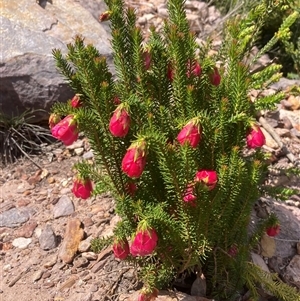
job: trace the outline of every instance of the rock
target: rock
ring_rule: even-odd
[[[265,145],[266,143],[266,147],[267,146],[273,149],[277,149],[278,147],[278,145],[272,137],[265,129],[261,127],[260,129],[261,129],[265,137],[266,141]]]
[[[286,268],[286,270],[284,274],[284,279],[290,284],[294,286],[297,286],[298,290],[300,287],[300,255],[295,255],[290,262]]]
[[[57,239],[55,234],[51,226],[52,225],[46,225],[46,227],[42,231],[40,237],[39,235],[39,240],[40,248],[44,250],[50,250],[56,247],[57,245]]]
[[[1,20],[0,24],[1,36],[5,42],[2,47],[2,55],[0,69],[2,76],[0,80],[0,92],[1,96],[0,105],[4,113],[10,116],[20,114],[29,109],[41,109],[46,111],[35,112],[34,121],[47,120],[50,106],[57,101],[66,101],[72,97],[74,93],[70,88],[56,69],[51,49],[58,48],[65,52],[67,43],[72,42],[76,34],[80,34],[85,38],[85,42],[94,44],[101,54],[111,58],[111,50],[108,33],[100,23],[94,19],[88,11],[76,1],[68,0],[47,1],[42,8],[36,1],[20,0],[3,1],[1,8]]]
[[[275,131],[280,137],[286,137],[291,138],[291,133],[289,129],[281,128],[276,128]]]
[[[90,236],[88,239],[81,241],[79,245],[78,250],[81,253],[86,252],[90,249],[92,237]]]
[[[70,219],[67,224],[63,242],[59,253],[59,257],[66,263],[71,263],[74,257],[78,250],[79,242],[83,239],[84,233],[83,229],[81,227],[81,223],[79,219]]]
[[[49,256],[44,264],[44,267],[47,268],[53,267],[56,264],[57,260],[57,254],[52,254],[54,255]]]
[[[17,230],[16,229],[15,236],[18,237],[23,237],[28,238],[32,237],[33,234],[35,229],[37,226],[37,222],[35,221],[30,221],[27,223]]]
[[[291,106],[289,107],[293,110],[298,110],[300,107],[300,96],[298,96],[290,95],[287,100],[290,104]]]
[[[35,282],[39,280],[43,275],[44,271],[43,270],[39,270],[35,272],[32,277],[32,282]]]
[[[58,201],[55,205],[53,211],[54,218],[59,218],[59,217],[71,215],[74,211],[75,210],[74,205],[72,201],[67,195],[63,195]]]
[[[82,257],[84,257],[88,260],[93,261],[91,260],[95,260],[99,257],[98,256],[96,253],[92,252],[84,252],[80,255],[82,255]]]
[[[4,212],[0,214],[0,227],[6,227],[10,228],[17,227],[29,220],[29,219],[33,212],[33,210],[27,207],[25,208],[13,208]]]
[[[258,266],[263,270],[267,272],[270,272],[268,267],[264,260],[257,254],[252,252],[251,253],[251,257],[254,264]]]
[[[73,262],[74,267],[78,268],[83,267],[88,265],[89,263],[88,259],[84,257],[76,257]]]
[[[274,238],[269,236],[266,234],[264,234],[261,239],[260,246],[261,244],[261,254],[262,256],[270,258],[274,256],[275,252],[276,246]]]
[[[32,241],[32,239],[31,238],[27,238],[19,237],[21,238],[17,238],[13,240],[12,245],[17,248],[27,248],[28,246]]]
[[[85,153],[84,153],[82,157],[84,158],[82,159],[88,160],[92,159],[94,156],[93,151],[91,150],[89,151]]]
[[[199,277],[199,275],[193,283],[191,289],[191,295],[194,296],[199,296],[203,297],[206,296],[206,280],[204,275],[202,273]]]

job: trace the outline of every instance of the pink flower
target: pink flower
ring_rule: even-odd
[[[122,161],[122,169],[125,174],[132,178],[136,178],[140,177],[144,170],[146,163],[146,158],[145,149],[146,145],[145,142],[136,142],[138,143],[133,143],[128,149]]]
[[[153,252],[156,247],[158,239],[157,232],[153,229],[149,229],[144,231],[142,230],[137,233],[130,247],[130,253],[134,256],[144,256],[149,255]]]
[[[146,49],[143,53],[144,65],[146,70],[148,70],[149,69],[151,65],[152,59],[150,52],[147,50]]]
[[[78,134],[79,132],[77,127],[77,123],[74,116],[73,115],[69,115],[57,123],[51,130],[52,135],[56,138],[60,140],[66,145],[70,145],[78,139]]]
[[[204,185],[204,187],[207,187],[209,191],[210,190],[213,190],[215,187],[217,183],[218,179],[216,171],[208,170],[201,170],[197,172],[195,178],[195,182],[198,182]]]
[[[49,126],[50,130],[61,120],[60,116],[58,114],[52,113],[49,117]]]
[[[217,68],[215,67],[214,66],[214,71],[210,73],[210,76],[209,74],[210,81],[212,85],[217,86],[219,85],[221,81],[221,77]]]
[[[122,260],[126,259],[126,258],[129,254],[129,245],[127,240],[122,240],[118,241],[116,240],[113,245],[113,251],[116,258],[118,258]]]
[[[118,96],[116,96],[113,98],[113,102],[115,105],[119,105],[121,102]]]
[[[199,63],[197,62],[199,61],[193,60],[195,61],[188,60],[187,67],[187,76],[188,78],[192,75],[196,77],[199,77],[201,75],[202,71],[202,69]]]
[[[190,205],[194,207],[196,206],[195,201],[197,198],[195,194],[194,193],[193,187],[192,185],[188,185],[188,186],[184,193],[184,197],[183,198],[184,202],[189,203]]]
[[[93,189],[91,180],[89,179],[80,179],[78,178],[74,181],[72,191],[74,195],[78,198],[85,199],[89,198]]]
[[[141,290],[141,292],[138,296],[138,301],[153,301],[157,298],[158,294],[158,290],[155,288],[151,291],[153,292],[149,292]]]
[[[82,102],[80,100],[80,96],[81,95],[77,94],[72,98],[71,103],[70,103],[73,108],[78,108],[82,106]]]
[[[182,129],[179,134],[178,133],[177,139],[182,146],[184,143],[188,143],[192,148],[196,148],[200,141],[201,137],[201,133],[200,126],[193,120],[192,120],[186,124]]]
[[[266,231],[267,235],[273,237],[278,235],[280,231],[280,227],[279,224],[277,224],[273,226],[268,228],[267,229]]]
[[[110,120],[109,127],[110,133],[116,137],[125,137],[127,134],[129,130],[130,126],[130,117],[127,111],[123,106],[121,103],[114,112]]]
[[[248,148],[258,148],[264,145],[265,143],[265,137],[263,133],[258,125],[253,125],[251,129],[249,130],[246,139]]]

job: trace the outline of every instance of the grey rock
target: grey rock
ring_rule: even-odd
[[[289,283],[298,287],[296,288],[300,288],[300,255],[295,255],[290,262],[286,268],[286,271],[284,275],[284,279]]]
[[[30,216],[33,214],[33,210],[29,208],[23,208],[21,209],[13,208],[11,209],[6,211],[0,214],[0,227],[5,227],[12,228],[17,227],[29,220]]]
[[[14,239],[12,243],[13,246],[17,248],[27,248],[28,246],[32,241],[32,239],[30,238],[19,237],[19,238]]]
[[[91,150],[89,151],[85,153],[84,153],[82,157],[84,158],[82,159],[88,160],[93,158],[94,156],[93,151]]]
[[[276,90],[283,90],[290,86],[295,86],[293,85],[299,86],[300,84],[300,80],[293,80],[285,78],[281,78],[279,81],[271,85],[270,88]]]
[[[59,217],[71,215],[74,211],[75,210],[74,205],[72,201],[68,196],[64,195],[59,199],[59,200],[54,207],[53,212],[54,218],[59,218]]]
[[[39,121],[48,119],[49,109],[55,101],[68,101],[74,94],[56,69],[54,60],[52,56],[52,49],[58,48],[65,52],[67,44],[73,41],[76,34],[80,34],[85,38],[85,42],[94,44],[100,53],[110,58],[112,53],[109,41],[109,35],[102,25],[93,18],[90,13],[76,1],[68,0],[64,1],[58,0],[52,3],[46,1],[42,8],[36,1],[18,0],[4,1],[1,7],[0,25],[1,39],[6,42],[1,44],[0,71],[1,75],[0,82],[0,108],[6,115],[13,116],[19,115],[28,109],[41,110],[35,113],[32,121]]]
[[[40,236],[39,239],[40,248],[44,250],[50,250],[56,247],[57,245],[57,239],[55,234],[51,226],[50,225],[46,225],[46,226],[42,231]]]

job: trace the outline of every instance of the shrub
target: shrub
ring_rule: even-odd
[[[57,48],[53,52],[59,70],[66,78],[76,94],[80,95],[81,107],[75,107],[70,104],[55,104],[53,112],[61,116],[72,116],[70,123],[62,122],[68,137],[63,134],[57,137],[67,143],[80,129],[89,140],[95,156],[94,166],[84,161],[75,165],[80,179],[94,182],[93,195],[103,192],[103,183],[112,192],[116,200],[116,211],[122,219],[114,230],[114,237],[110,238],[117,258],[140,264],[140,275],[144,283],[140,299],[147,300],[156,296],[158,289],[170,286],[182,274],[196,271],[205,275],[207,286],[206,295],[223,300],[232,300],[238,290],[247,284],[253,296],[257,298],[256,279],[260,280],[268,289],[283,300],[293,301],[300,298],[293,289],[284,284],[274,275],[265,277],[265,273],[249,262],[250,251],[256,244],[259,237],[270,227],[277,225],[277,217],[271,216],[260,224],[250,237],[247,231],[254,203],[262,193],[260,189],[266,168],[264,155],[260,148],[264,141],[255,118],[257,110],[272,108],[284,96],[281,92],[251,101],[249,95],[250,89],[265,87],[279,79],[281,66],[274,64],[253,74],[243,60],[258,36],[259,26],[255,23],[257,15],[266,16],[267,8],[264,4],[258,5],[247,18],[235,18],[226,25],[223,46],[215,57],[208,57],[208,49],[200,49],[200,56],[196,56],[197,45],[190,31],[181,0],[168,1],[169,18],[161,35],[152,30],[148,44],[144,46],[141,31],[136,26],[136,16],[131,8],[126,9],[122,0],[106,1],[109,8],[102,19],[111,19],[112,43],[117,79],[113,80],[105,59],[93,45],[85,45],[83,38],[77,35],[74,43],[69,45],[66,57]],[[290,24],[290,19],[281,26],[279,34],[287,29]],[[103,241],[95,245],[95,249],[103,245]],[[259,55],[270,48],[265,47]]]

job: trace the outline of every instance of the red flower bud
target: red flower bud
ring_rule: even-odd
[[[203,186],[208,188],[208,190],[213,190],[215,187],[217,183],[218,179],[216,171],[208,170],[201,170],[197,172],[195,178],[195,182],[198,182],[202,184]]]
[[[278,223],[277,225],[275,225],[271,227],[267,228],[266,232],[267,234],[268,235],[272,237],[276,236],[278,235],[280,231],[280,227]]]
[[[238,249],[236,244],[233,244],[228,251],[228,254],[233,257],[236,257],[238,253]]]
[[[157,232],[153,229],[149,229],[144,231],[142,230],[137,233],[130,247],[130,253],[134,256],[144,256],[149,255],[153,252],[156,247],[158,239]]]
[[[215,67],[214,66],[214,71],[210,73],[210,76],[209,74],[210,81],[212,85],[217,86],[219,85],[221,81],[221,77],[217,68]]]
[[[90,179],[80,179],[78,178],[74,181],[72,191],[74,195],[78,198],[85,199],[89,198],[93,189],[92,187],[92,183]]]
[[[265,142],[265,137],[263,133],[258,125],[253,125],[251,129],[249,130],[246,139],[248,148],[258,148],[264,145],[266,141]]]
[[[174,71],[172,66],[171,63],[169,63],[167,69],[167,78],[170,79],[168,80],[172,82],[174,78]]]
[[[188,185],[187,189],[185,190],[183,199],[184,201],[185,202],[189,204],[194,207],[196,206],[195,201],[197,198],[195,194],[194,193],[193,187],[192,185]]]
[[[141,292],[138,296],[138,301],[153,301],[157,298],[158,294],[158,291],[155,287],[152,292],[148,292],[143,290],[141,290]]]
[[[80,100],[80,96],[81,95],[77,94],[72,98],[71,103],[70,103],[73,108],[78,108],[82,106],[82,102]]]
[[[116,105],[122,104],[121,103],[121,102],[119,98],[120,97],[115,96],[113,99],[113,103]]]
[[[126,258],[129,254],[129,245],[127,240],[122,240],[118,241],[116,239],[113,245],[113,250],[115,257],[120,259],[122,260],[126,259]]]
[[[52,113],[49,117],[49,126],[50,130],[61,120],[60,116],[58,114]]]
[[[177,137],[177,139],[182,146],[184,143],[188,143],[192,148],[196,148],[200,141],[201,137],[201,133],[200,126],[197,124],[196,124],[194,120],[192,120],[185,125],[180,132]]]
[[[150,52],[147,50],[146,49],[143,53],[144,65],[146,70],[148,70],[149,69],[151,65],[152,59]]]
[[[145,167],[146,163],[145,149],[146,145],[144,142],[136,142],[138,143],[133,143],[128,149],[122,161],[122,168],[123,172],[127,174],[129,177],[136,178],[140,177]]]
[[[60,121],[53,127],[51,128],[51,132],[54,137],[60,140],[66,145],[70,145],[78,139],[78,133],[77,123],[74,116],[73,115],[69,115]]]
[[[187,73],[186,73],[188,78],[192,75],[196,77],[199,77],[201,75],[202,71],[202,69],[199,63],[197,62],[199,61],[193,60],[195,61],[188,60],[187,67]]]
[[[99,17],[99,21],[102,22],[109,20],[111,16],[112,12],[110,11],[106,11],[102,13]]]
[[[123,106],[124,105],[121,105],[117,107],[117,108],[114,112],[110,120],[109,127],[110,133],[116,137],[125,137],[127,134],[129,130],[130,126],[130,117],[127,111]]]

